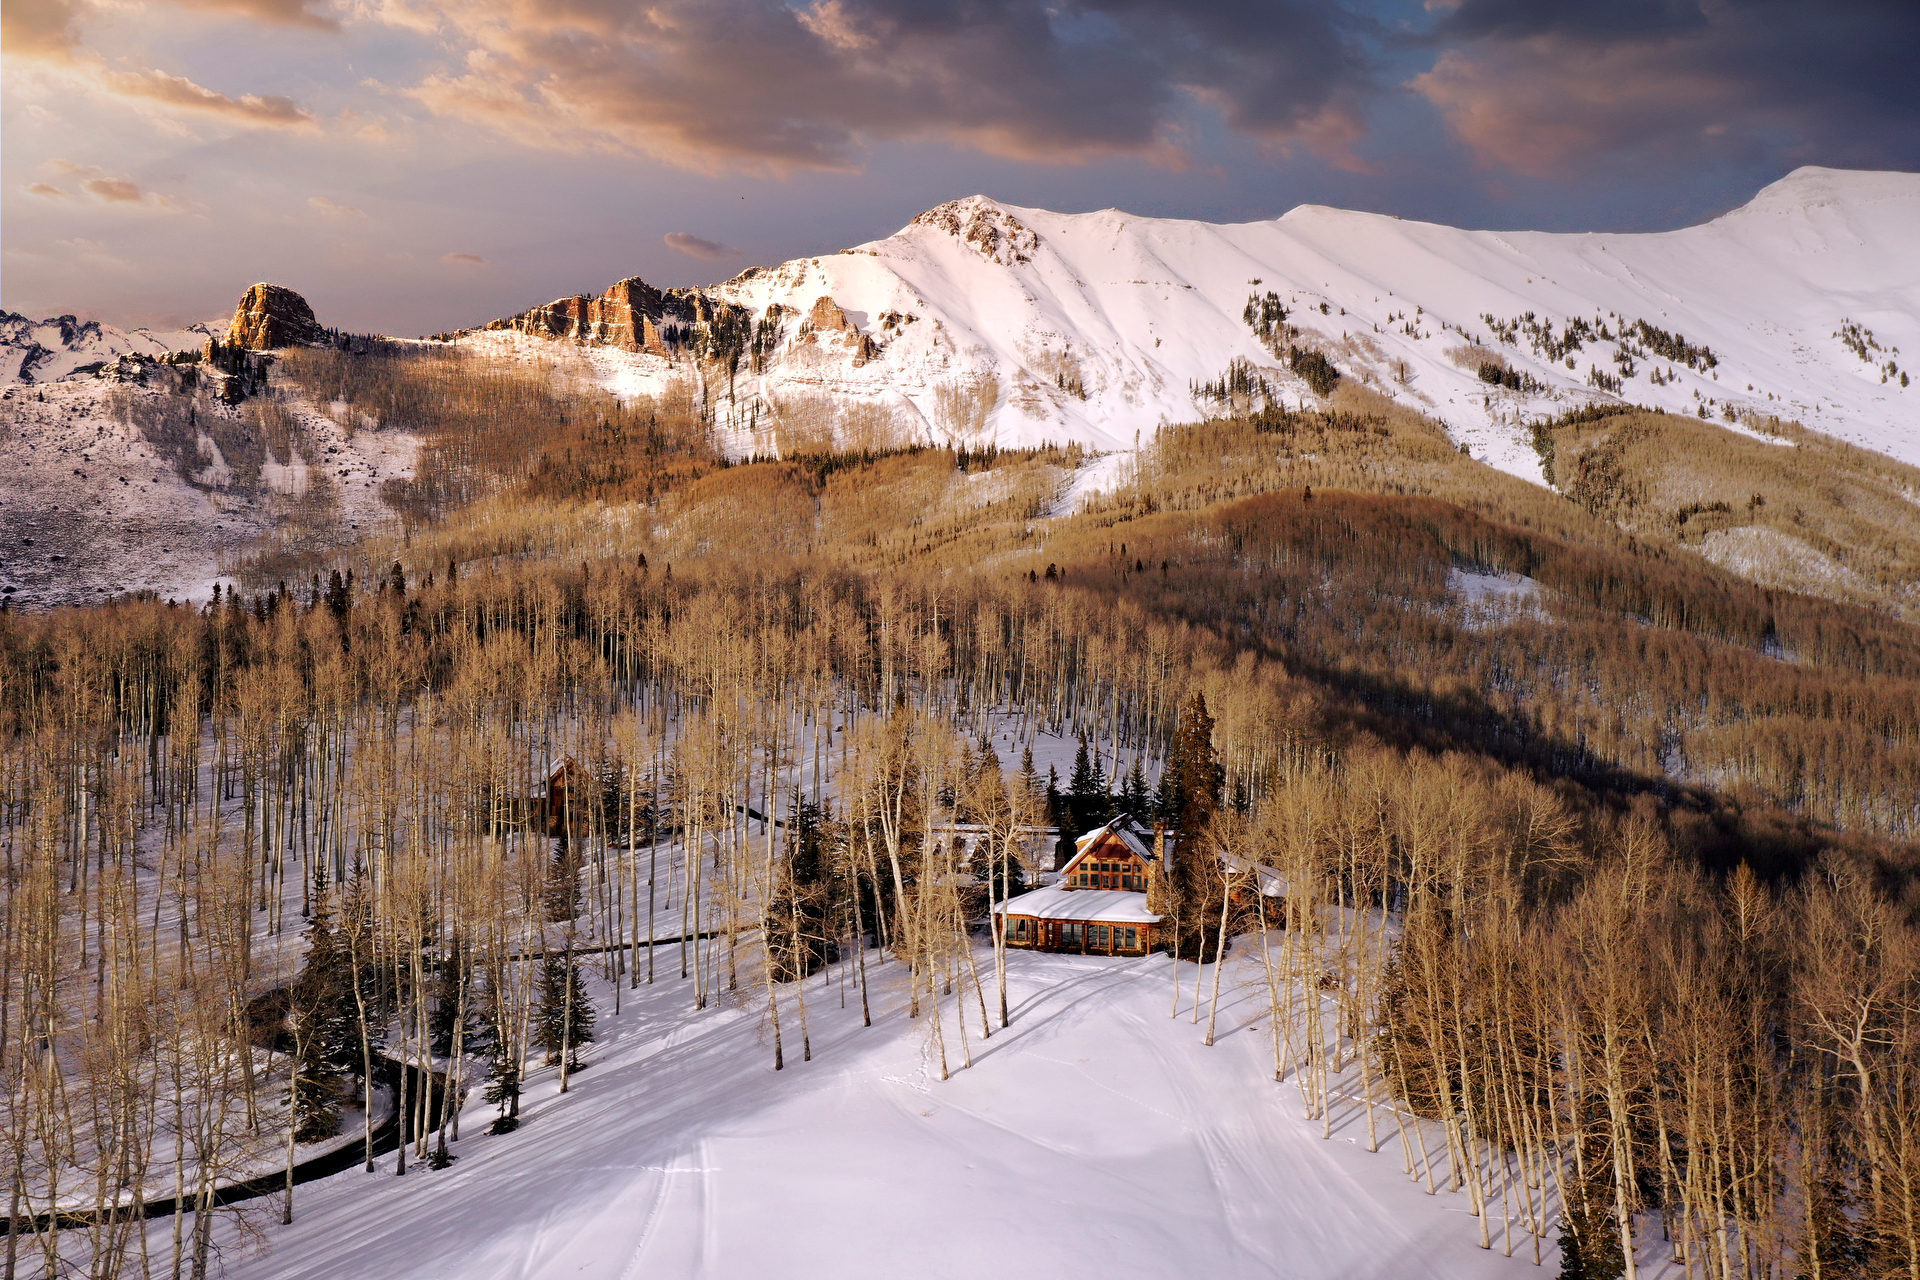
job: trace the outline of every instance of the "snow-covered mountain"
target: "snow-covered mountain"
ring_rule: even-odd
[[[126,353],[158,358],[177,351],[197,349],[216,332],[216,325],[196,323],[177,330],[125,329],[68,315],[36,320],[16,313],[0,311],[0,383],[41,383],[89,374]]]
[[[882,404],[910,431],[936,440],[1071,441],[1110,450],[1219,406],[1207,390],[1240,361],[1240,381],[1290,404],[1311,394],[1288,364],[1292,347],[1322,352],[1340,371],[1438,419],[1479,458],[1538,480],[1526,422],[1611,398],[1724,420],[1781,417],[1920,463],[1920,374],[1920,175],[1804,168],[1767,187],[1746,205],[1703,225],[1654,235],[1474,231],[1311,205],[1271,221],[1224,225],[1119,213],[1059,214],[972,197],[932,209],[892,236],[835,254],[751,270],[711,289],[658,291],[631,279],[597,297],[566,298],[461,337],[474,345],[525,344],[525,334],[584,340],[610,386],[626,394],[661,390],[672,378],[698,377],[719,420],[742,451],[772,444],[755,436],[796,406]]]

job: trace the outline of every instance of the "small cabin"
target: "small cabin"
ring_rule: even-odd
[[[566,839],[570,833],[577,833],[585,824],[593,793],[592,778],[570,755],[552,762],[546,769],[544,783],[536,788],[531,807],[534,827],[549,838]],[[577,811],[570,813],[570,800]]]
[[[1125,813],[1076,840],[1074,853],[1060,869],[1056,883],[995,905],[995,913],[1004,917],[1007,944],[1028,949],[1089,954],[1139,955],[1153,949],[1161,916],[1148,908],[1148,891],[1166,863],[1170,841]]]

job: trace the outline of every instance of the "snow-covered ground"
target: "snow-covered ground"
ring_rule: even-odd
[[[164,331],[140,327],[126,329],[69,315],[36,320],[16,313],[0,311],[0,383],[34,383],[65,379],[129,353],[158,358],[171,352],[199,349],[209,337],[226,332],[225,318]]]
[[[598,985],[601,1038],[563,1096],[549,1069],[531,1080],[518,1133],[486,1136],[490,1106],[470,1102],[450,1169],[347,1173],[300,1189],[294,1226],[266,1230],[264,1254],[228,1253],[229,1280],[312,1275],[520,1280],[529,1277],[973,1277],[990,1274],[1288,1277],[1293,1280],[1537,1275],[1530,1241],[1516,1223],[1511,1259],[1496,1219],[1492,1250],[1481,1250],[1466,1195],[1408,1180],[1390,1119],[1380,1151],[1369,1154],[1358,1108],[1339,1114],[1331,1141],[1301,1115],[1294,1084],[1274,1084],[1257,947],[1231,953],[1218,1043],[1207,1048],[1187,1002],[1172,1019],[1168,961],[1015,954],[1012,961],[1013,1026],[982,1041],[977,1008],[969,1014],[974,1066],[963,1070],[952,999],[943,1002],[952,1079],[939,1080],[925,1019],[909,1020],[895,965],[874,967],[874,1026],[861,1028],[857,992],[815,977],[806,991],[814,1060],[801,1062],[795,1001],[782,1012],[788,1067],[776,1074],[758,992],[697,1014],[677,973],[629,996],[617,1019]]]
[[[146,589],[171,598],[204,600],[225,576],[227,563],[275,526],[276,500],[307,492],[321,471],[327,476],[327,511],[341,538],[370,534],[391,514],[380,495],[383,482],[410,474],[420,440],[408,432],[350,430],[308,405],[292,399],[285,406],[303,424],[312,458],[294,452],[282,463],[268,458],[255,485],[236,483],[209,437],[201,447],[206,466],[189,478],[113,411],[113,396],[152,397],[162,392],[89,376],[7,389],[0,405],[0,598],[17,607],[83,604]],[[197,411],[237,419],[248,410],[202,404]]]
[[[1613,395],[1592,385],[1593,372],[1622,377],[1618,399],[1722,419],[1726,410],[1787,419],[1920,463],[1920,384],[1903,387],[1888,365],[1920,374],[1920,175],[1804,168],[1767,187],[1746,205],[1703,225],[1660,234],[1566,234],[1477,231],[1308,205],[1275,220],[1232,225],[1139,217],[1114,210],[1065,215],[972,197],[929,211],[895,235],[836,254],[748,272],[708,292],[763,316],[773,302],[787,307],[780,347],[764,371],[709,388],[726,429],[768,424],[780,403],[799,397],[887,407],[910,433],[942,442],[973,443],[962,407],[992,402],[982,434],[1009,445],[1076,441],[1098,450],[1127,449],[1165,423],[1190,421],[1214,406],[1193,392],[1244,359],[1291,405],[1308,393],[1243,316],[1249,300],[1272,291],[1307,344],[1321,347],[1347,375],[1438,419],[1479,458],[1536,482],[1542,478],[1523,423]],[[660,357],[609,350],[594,353],[607,384],[623,395],[658,390],[690,369]],[[1654,356],[1635,338],[1631,373],[1616,362],[1622,329],[1641,322],[1712,352],[1715,364]],[[1557,341],[1573,319],[1607,331],[1566,353],[1518,331],[1505,343],[1484,318],[1551,327]],[[803,323],[820,298],[832,298],[854,329],[809,333]],[[1481,348],[1527,379],[1518,390],[1488,385],[1477,375]],[[484,349],[525,340],[485,331],[465,339]],[[863,358],[860,334],[880,348]]]
[[[1516,573],[1456,567],[1448,569],[1448,586],[1458,604],[1465,624],[1471,628],[1491,627],[1523,615],[1543,621],[1551,617],[1542,600],[1548,592],[1536,579]]]

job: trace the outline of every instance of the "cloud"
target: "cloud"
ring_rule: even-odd
[[[1679,166],[1706,157],[1781,156],[1789,160],[1902,167],[1920,163],[1920,78],[1912,73],[1911,50],[1920,46],[1920,7],[1869,0],[1834,0],[1816,7],[1779,0],[1726,0],[1711,4],[1673,0],[1628,0],[1612,5],[1542,5],[1513,0],[1460,0],[1435,26],[1436,53],[1431,68],[1409,80],[1409,87],[1427,100],[1482,167],[1549,177],[1567,176],[1601,159],[1637,157]]]
[[[408,23],[431,17],[460,60],[420,78],[405,91],[435,114],[484,125],[532,147],[643,153],[690,169],[849,170],[878,142],[939,140],[1022,160],[1076,163],[1125,154],[1176,166],[1186,158],[1180,130],[1196,102],[1217,112],[1231,128],[1272,143],[1343,153],[1364,130],[1364,90],[1373,77],[1355,21],[1340,0],[1228,0],[1200,7],[1172,0],[1094,0],[1067,8],[1045,0],[817,0],[800,7],[781,0],[664,0],[641,7],[603,0],[536,6],[523,0],[419,0],[405,12]]]
[[[318,12],[309,7],[309,0],[172,0],[181,7],[234,15],[270,25],[284,25],[326,30],[339,30],[340,20],[330,13]],[[323,0],[320,7],[326,7]]]
[[[269,94],[228,95],[159,69],[128,70],[111,67],[98,53],[83,45],[74,28],[86,9],[84,0],[9,0],[0,11],[0,49],[7,58],[40,62],[59,70],[87,90],[106,92],[117,97],[220,116],[232,121],[255,126],[304,127],[314,124],[313,116],[287,97]],[[337,26],[333,19],[307,11],[300,0],[187,0],[188,5],[244,14],[257,19],[314,26]]]
[[[710,261],[728,257],[739,256],[740,251],[723,243],[710,240],[685,232],[669,232],[663,238],[664,243],[669,247],[688,256],[705,261]]]
[[[9,0],[0,10],[0,49],[6,56],[62,61],[70,55],[77,44],[72,29],[79,8],[74,0]]]
[[[313,117],[290,99],[279,95],[244,94],[236,98],[202,86],[187,78],[170,74],[157,69],[135,72],[105,71],[101,81],[112,91],[122,97],[148,100],[171,106],[217,115],[242,124],[277,127],[305,127],[314,124]]]
[[[308,198],[307,205],[322,216],[336,220],[357,220],[365,218],[365,213],[359,208],[332,200],[324,196],[315,195]]]
[[[135,183],[124,179],[104,178],[95,178],[82,183],[83,189],[100,200],[111,203],[139,204],[144,200],[147,193]]]
[[[58,173],[81,178],[80,190],[100,202],[119,205],[136,205],[172,211],[179,210],[178,204],[167,196],[145,189],[131,179],[112,175],[95,165],[81,164],[68,159],[55,157],[45,162],[45,167]],[[29,192],[51,198],[66,198],[68,193],[47,183],[36,183],[28,188]]]
[[[450,264],[469,267],[478,267],[488,265],[488,260],[480,255],[467,252],[449,252],[443,255],[442,260]]]

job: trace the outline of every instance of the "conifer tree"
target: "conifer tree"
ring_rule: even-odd
[[[1134,818],[1144,822],[1151,821],[1154,802],[1153,794],[1148,785],[1140,761],[1136,757],[1123,784],[1120,799],[1120,807]]]
[[[457,1031],[461,1033],[466,1052],[471,1053],[476,1020],[472,1000],[474,978],[473,967],[461,938],[456,934],[444,954],[436,961],[431,982],[429,1024],[432,1052],[441,1057],[452,1056]],[[463,1017],[461,996],[463,987],[469,995]]]
[[[574,854],[569,841],[563,838],[556,843],[548,871],[544,894],[544,903],[547,921],[557,923],[573,920],[581,913],[583,902],[579,860]]]
[[[1072,817],[1076,835],[1099,826],[1111,816],[1111,800],[1105,775],[1096,753],[1091,752],[1083,735],[1079,742],[1067,797],[1067,804]]]
[[[827,919],[833,904],[828,836],[830,819],[824,806],[805,798],[796,790],[787,811],[785,857],[775,864],[766,917],[770,953],[777,981],[791,981],[806,977],[836,957],[829,938]]]
[[[544,1050],[546,1065],[561,1065],[564,1091],[566,1075],[579,1068],[578,1054],[582,1046],[594,1040],[595,1009],[585,993],[577,961],[570,948],[546,953],[542,961],[537,983],[538,1006],[535,1013],[534,1041]]]
[[[467,1052],[484,1065],[486,1083],[483,1094],[485,1100],[500,1109],[488,1131],[496,1136],[517,1130],[522,1069],[511,1028],[512,1011],[497,968],[488,967],[472,1000],[479,1015],[468,1033]]]
[[[1172,845],[1169,867],[1163,872],[1153,907],[1178,925],[1176,944],[1181,954],[1199,954],[1206,941],[1204,923],[1220,901],[1219,864],[1202,836],[1220,802],[1224,774],[1213,747],[1213,721],[1203,695],[1197,690],[1181,713],[1172,750],[1160,781],[1158,819]]]
[[[316,866],[305,960],[291,992],[288,1025],[293,1044],[290,1095],[295,1141],[311,1142],[338,1132],[339,1117],[335,1101],[335,1083],[343,1061],[350,1064],[357,1055],[357,1034],[349,1010],[352,976],[348,958],[334,928],[323,871]]]

